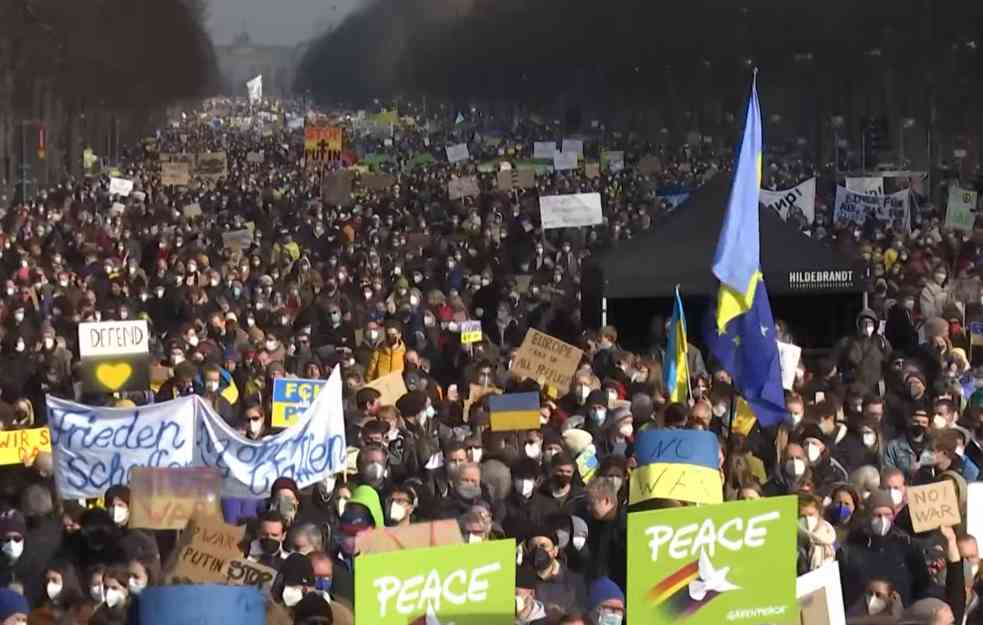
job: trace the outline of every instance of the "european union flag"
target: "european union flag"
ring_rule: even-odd
[[[706,339],[711,351],[733,378],[735,389],[748,401],[762,426],[775,425],[783,420],[786,412],[774,323],[766,290],[760,270],[759,197],[762,144],[761,119],[755,83],[753,80],[745,128],[727,209],[714,260],[713,271],[720,281],[719,293],[706,329]]]
[[[756,276],[753,289],[754,297],[750,310],[729,321],[722,332],[717,327],[715,314],[706,315],[705,339],[712,353],[733,379],[734,386],[750,405],[762,426],[773,426],[783,421],[787,413],[781,381],[780,359],[776,339],[776,331],[765,284],[759,272]]]

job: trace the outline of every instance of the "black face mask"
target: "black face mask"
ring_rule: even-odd
[[[572,476],[560,475],[556,475],[552,477],[552,481],[557,488],[565,488],[570,485],[572,480]]]
[[[909,428],[909,433],[913,439],[921,438],[925,433],[925,427],[920,425],[911,425]]]
[[[540,546],[534,549],[531,560],[533,566],[536,571],[545,571],[549,569],[552,563],[552,558],[544,548]]]
[[[275,539],[271,538],[259,538],[259,544],[264,554],[269,555],[273,555],[279,550],[280,546],[280,542]]]

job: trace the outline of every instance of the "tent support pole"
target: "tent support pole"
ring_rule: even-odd
[[[601,301],[601,326],[603,327],[607,326],[607,298],[602,296]]]

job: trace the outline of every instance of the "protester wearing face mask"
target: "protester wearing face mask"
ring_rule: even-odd
[[[872,392],[883,377],[883,369],[892,350],[890,343],[878,333],[880,320],[872,309],[863,309],[857,317],[858,336],[846,338],[838,344],[834,352],[834,357],[846,381],[857,385],[866,392]]]
[[[293,479],[285,477],[280,477],[275,480],[271,486],[271,497],[268,504],[269,509],[277,512],[283,517],[286,527],[289,528],[298,514],[301,500],[299,488]]]
[[[833,561],[835,555],[836,533],[832,525],[822,518],[820,513],[822,508],[819,498],[812,495],[802,494],[799,499],[798,545],[799,549],[798,568],[800,575],[810,571],[816,570],[825,564]]]
[[[281,603],[288,608],[295,608],[308,593],[315,592],[315,577],[312,562],[307,556],[297,553],[292,553],[284,560],[279,569],[279,574],[273,585],[279,590],[279,598]]]
[[[911,414],[907,431],[902,435],[888,442],[884,456],[885,465],[901,470],[907,480],[911,479],[919,467],[923,454],[927,449],[929,440],[928,435],[930,420],[926,409],[919,408],[914,410]]]
[[[388,489],[389,479],[387,466],[388,458],[388,453],[385,447],[376,443],[371,443],[363,446],[359,453],[357,462],[358,474],[358,481],[373,488],[378,492],[384,492]]]
[[[846,613],[848,620],[879,616],[884,617],[889,616],[894,619],[899,619],[904,609],[901,599],[890,580],[882,578],[874,578],[866,582],[864,592],[854,604],[847,606]]]
[[[804,483],[811,480],[812,476],[805,449],[799,443],[789,443],[784,451],[782,463],[778,466],[778,470],[764,486],[762,490],[765,497],[786,495],[796,493]]]
[[[31,611],[27,599],[22,595],[14,590],[6,588],[0,588],[0,625],[28,625],[28,616]]]
[[[919,296],[918,305],[921,316],[926,319],[944,316],[944,309],[949,297],[948,291],[946,287],[947,271],[943,266],[940,266],[933,271],[930,281],[923,288]]]
[[[240,426],[246,437],[251,440],[258,440],[264,437],[268,433],[268,428],[265,417],[260,406],[247,404]]]
[[[103,574],[104,600],[96,609],[89,622],[98,623],[107,623],[111,625],[125,625],[128,621],[128,614],[130,609],[131,597],[128,587],[129,579],[129,573],[125,565],[115,564],[108,567]]]
[[[248,557],[252,560],[278,570],[284,560],[286,553],[282,547],[286,534],[287,524],[279,512],[271,510],[263,513],[259,516],[255,538],[250,545]]]
[[[108,488],[104,498],[114,523],[121,528],[125,528],[129,522],[130,510],[130,499],[131,495],[128,487],[119,485]]]
[[[592,582],[589,588],[588,603],[589,612],[597,625],[622,625],[625,621],[626,608],[624,592],[611,580],[605,576]]]
[[[438,504],[434,517],[439,519],[458,518],[476,506],[484,507],[490,511],[495,521],[500,523],[504,517],[505,508],[502,502],[493,502],[488,490],[481,482],[481,466],[473,463],[464,463],[451,477],[450,489],[446,498]]]
[[[83,614],[84,609],[82,605],[85,599],[75,566],[69,561],[55,560],[46,569],[42,580],[44,593],[38,608],[35,612],[43,612],[57,618],[62,618],[72,613],[79,615]]]
[[[877,577],[886,579],[893,583],[904,605],[909,605],[913,597],[922,595],[928,588],[931,581],[925,561],[920,549],[894,527],[895,517],[894,506],[890,494],[882,489],[872,492],[865,503],[865,524],[864,531],[855,535],[837,551],[836,559],[840,565],[845,605],[851,605],[862,597],[867,580]]]
[[[512,483],[510,493],[505,500],[505,516],[502,526],[507,535],[514,536],[521,535],[530,528],[543,522],[548,504],[542,494],[538,492],[541,481],[542,469],[536,460],[527,457],[518,459],[511,467]]]
[[[835,487],[829,497],[829,501],[824,513],[824,517],[833,527],[836,532],[836,541],[838,545],[844,543],[857,524],[856,512],[864,501],[852,486],[845,485]]]
[[[387,526],[394,526],[405,527],[410,525],[413,521],[413,515],[417,507],[418,500],[415,489],[409,485],[402,485],[391,490],[389,495],[386,499],[385,512]]]
[[[366,378],[370,381],[380,378],[390,373],[403,370],[406,351],[406,346],[402,339],[402,324],[394,321],[386,323],[385,332],[385,342],[374,350],[366,372]]]
[[[814,423],[808,422],[800,429],[799,436],[800,443],[806,453],[806,459],[810,467],[813,478],[817,485],[828,485],[848,481],[848,473],[840,463],[831,455],[827,446],[827,439],[823,432]]]
[[[539,579],[535,589],[536,598],[549,610],[553,609],[564,610],[584,610],[587,602],[587,589],[583,577],[568,568],[560,557],[559,541],[554,531],[544,526],[534,525],[527,528],[524,534],[529,536],[524,545],[522,565],[531,569]]]

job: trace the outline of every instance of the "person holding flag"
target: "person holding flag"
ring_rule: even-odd
[[[678,284],[675,290],[674,308],[668,329],[668,338],[665,361],[664,373],[666,389],[669,395],[669,402],[686,402],[691,394],[689,390],[690,380],[688,361],[688,346],[684,314]]]
[[[786,413],[775,327],[766,288],[760,268],[759,195],[762,155],[761,119],[757,96],[755,71],[743,137],[730,196],[712,268],[714,274],[720,281],[718,296],[711,306],[711,314],[707,316],[706,341],[712,353],[733,379],[734,387],[750,405],[762,427],[776,426],[784,420]]]

